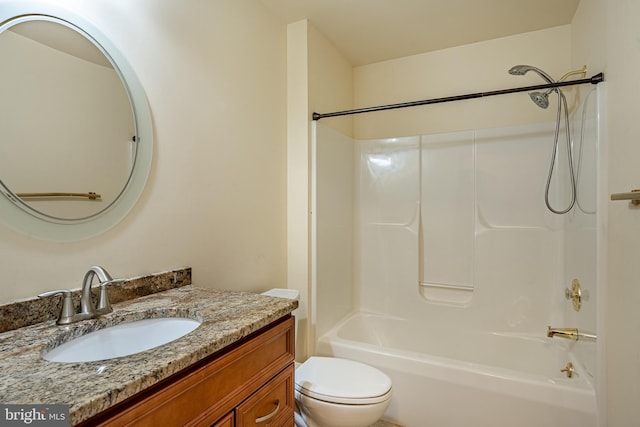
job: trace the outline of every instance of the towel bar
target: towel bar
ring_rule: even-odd
[[[640,205],[640,189],[635,189],[630,192],[624,193],[615,193],[610,196],[611,200],[629,200],[634,206]]]
[[[101,200],[101,195],[94,192],[82,193],[58,192],[50,192],[48,193],[16,193],[17,196],[21,198],[45,198],[68,197],[86,198],[90,200]]]

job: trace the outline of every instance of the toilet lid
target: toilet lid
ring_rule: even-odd
[[[350,404],[369,404],[381,402],[389,398],[391,389],[391,380],[387,375],[377,369],[359,362],[344,359],[327,357],[311,357],[295,371],[295,387],[297,391],[307,396],[328,402]]]

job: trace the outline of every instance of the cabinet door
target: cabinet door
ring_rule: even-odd
[[[241,404],[236,410],[236,426],[241,427],[257,426],[264,427],[272,427],[293,426],[294,403],[293,398],[294,365],[290,365]]]

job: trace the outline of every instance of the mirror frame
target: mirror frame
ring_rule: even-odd
[[[10,21],[31,16],[36,20],[40,17],[44,20],[57,20],[66,22],[72,28],[79,28],[80,33],[105,52],[121,77],[122,83],[129,95],[135,121],[136,133],[136,157],[127,183],[117,199],[108,207],[96,215],[78,220],[50,221],[32,213],[32,209],[25,206],[20,206],[22,202],[11,200],[3,189],[0,193],[0,220],[12,228],[36,238],[58,241],[72,241],[85,239],[105,232],[121,221],[130,211],[141,196],[150,172],[153,152],[153,134],[151,112],[143,88],[130,64],[115,45],[89,21],[58,5],[37,1],[17,0],[4,2],[0,14],[0,27],[4,27]]]

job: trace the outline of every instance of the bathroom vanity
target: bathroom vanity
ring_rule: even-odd
[[[219,427],[268,425],[279,426],[291,426],[293,422],[293,343],[293,317],[287,316],[253,335],[226,349],[207,358],[87,420],[81,426],[163,425],[172,426],[214,426]]]
[[[151,425],[229,426],[293,426],[294,320],[290,313],[298,306],[296,301],[248,293],[205,289],[188,285],[113,304],[114,312],[96,319],[80,322],[67,326],[58,326],[51,320],[0,333],[0,402],[7,404],[70,404],[70,425],[90,426]],[[92,331],[120,323],[155,317],[188,317],[202,322],[198,328],[179,339],[147,351],[113,359],[89,362],[65,363],[47,361],[41,356],[64,342]]]

